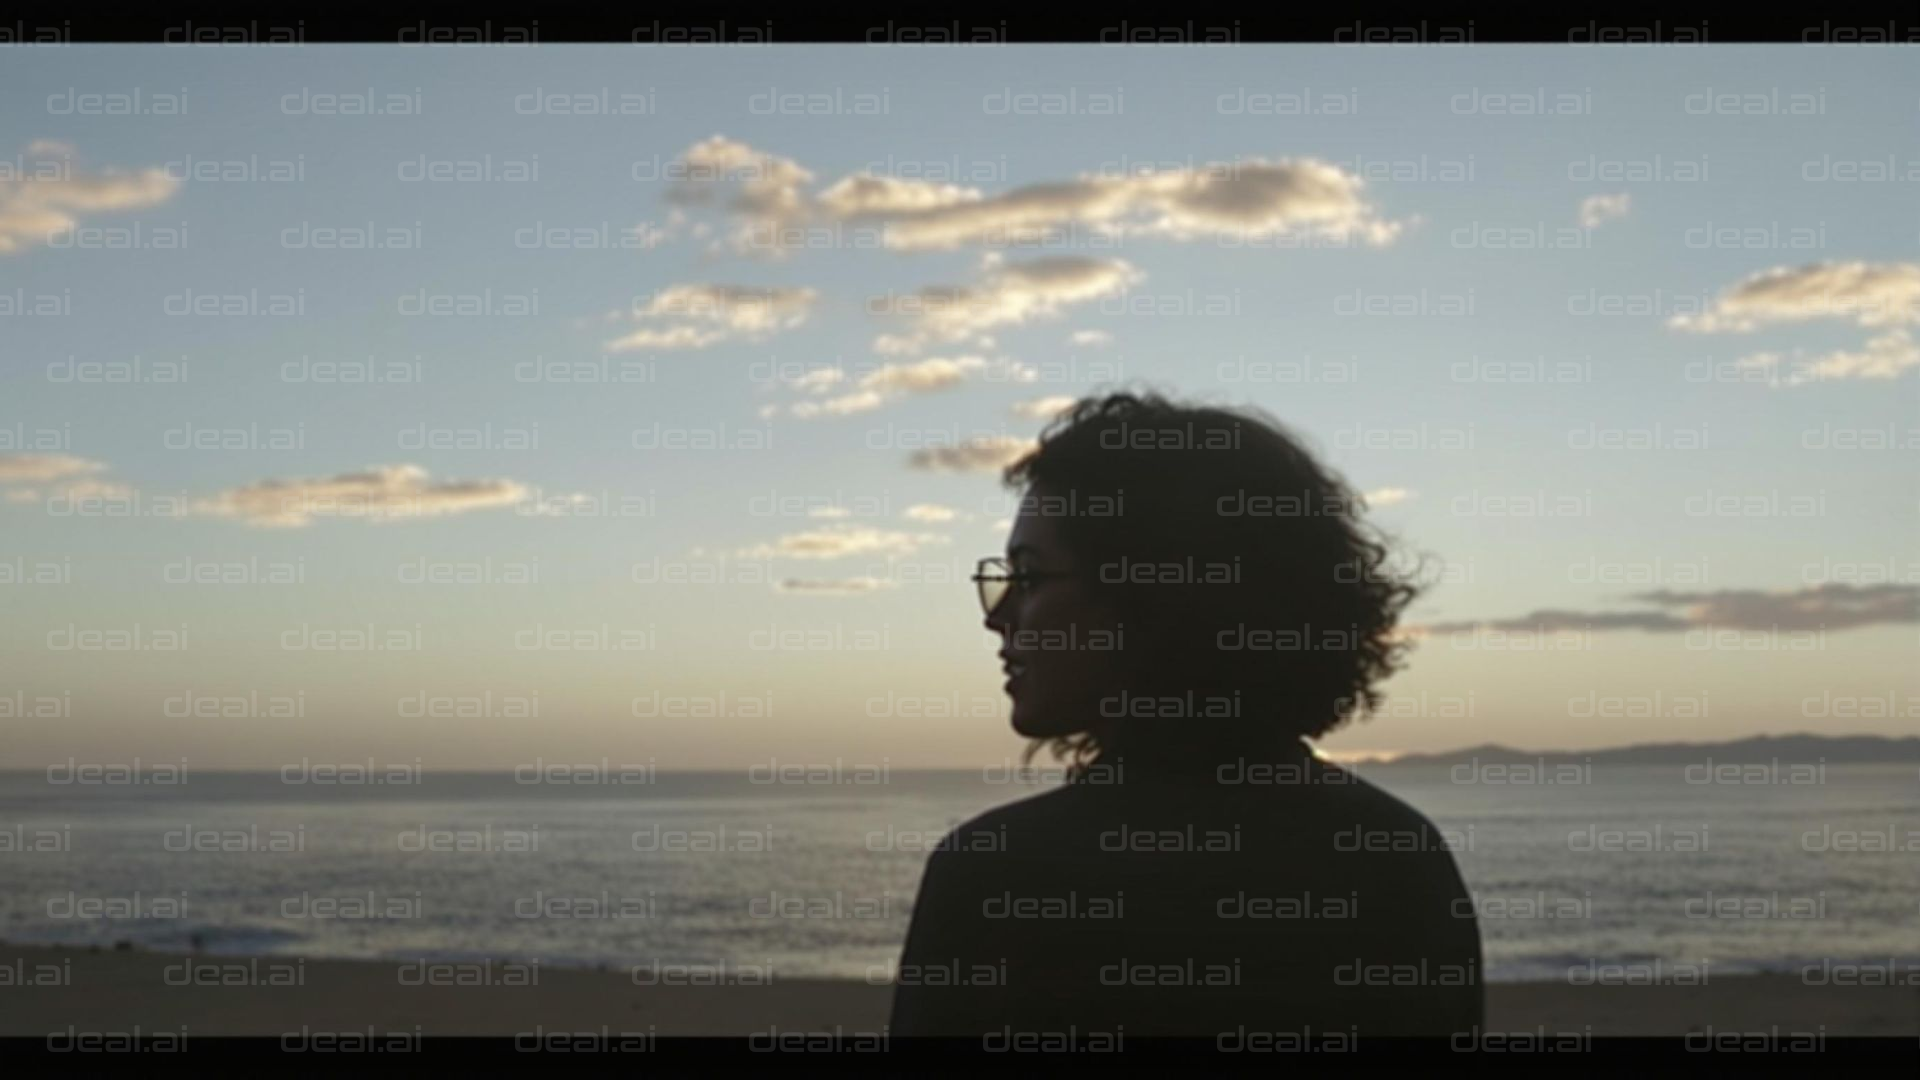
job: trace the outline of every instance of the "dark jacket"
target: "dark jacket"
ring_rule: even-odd
[[[1353,774],[1313,758],[1301,746],[1299,755],[1183,779],[1129,766],[989,811],[953,830],[927,862],[895,984],[892,1035],[969,1035],[1007,1044],[1075,1038],[1200,1035],[1229,1045],[1469,1032],[1483,1022],[1480,941],[1473,907],[1445,838],[1422,814]]]

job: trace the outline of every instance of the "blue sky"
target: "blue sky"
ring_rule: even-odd
[[[1428,642],[1392,688],[1405,706],[1328,740],[1334,751],[1441,748],[1485,741],[1578,748],[1652,738],[1912,729],[1919,362],[1903,327],[1915,321],[1920,79],[1893,49],[1248,46],[1228,48],[181,48],[88,46],[11,53],[0,80],[17,106],[0,116],[7,364],[0,371],[0,462],[12,727],[1,764],[184,756],[212,768],[387,756],[453,767],[507,767],[537,755],[720,767],[784,757],[967,766],[1018,754],[966,572],[1002,545],[1010,498],[988,472],[912,468],[910,451],[986,435],[1029,439],[1042,421],[1014,407],[1124,379],[1272,410],[1375,499],[1374,518],[1448,568],[1414,620],[1449,625],[1558,612],[1646,610],[1628,594],[1668,588],[1704,635],[1603,629],[1576,651]],[[842,177],[895,177],[898,195],[1001,212],[1020,188],[1148,171],[1165,180],[1235,161],[1332,182],[1314,201],[1271,187],[1213,217],[1139,196],[1125,220],[1079,205],[1082,226],[1049,243],[863,244],[926,216],[838,220],[824,209]],[[258,485],[402,468],[384,476],[445,512],[418,520],[261,520]],[[769,177],[812,216],[771,218],[803,236],[789,251],[728,250],[740,185],[675,182],[698,145]],[[905,351],[879,344],[915,326],[873,302],[942,286],[1001,292],[1010,311]],[[182,651],[61,649],[63,631],[185,625]],[[288,631],[366,628],[416,634],[414,651],[286,649]],[[767,696],[773,716],[636,717],[633,698],[705,699]],[[409,718],[405,700],[539,697],[536,717]],[[1829,627],[1815,649],[1739,637],[1773,610]],[[1800,591],[1835,582],[1877,589],[1875,614],[1832,619]],[[709,336],[704,347],[609,349],[623,335],[677,327]],[[408,373],[407,382],[316,382],[333,362]],[[1896,715],[1828,716],[1833,697],[1894,696]],[[525,564],[537,582],[415,584],[430,574],[513,576]],[[792,537],[824,533],[843,558],[797,558]],[[661,302],[693,285],[726,286],[736,301]],[[491,296],[490,312],[420,314],[419,307]],[[840,584],[831,596],[778,591],[767,578]],[[378,250],[323,248],[354,229],[388,241]],[[379,103],[382,115],[326,115],[340,99]],[[1617,717],[1581,715],[1591,695],[1623,699]],[[303,716],[259,717],[268,697],[300,701]],[[692,447],[656,449],[634,435],[665,430]],[[63,183],[95,191],[93,203],[41,194]],[[831,401],[850,411],[806,418],[790,406]],[[96,484],[75,513],[61,490]]]

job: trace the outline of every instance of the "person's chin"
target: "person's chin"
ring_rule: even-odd
[[[1047,717],[1060,715],[1058,711],[1039,709],[1021,702],[1016,702],[1011,715],[1011,726],[1017,734],[1030,738],[1054,738],[1073,734],[1075,729],[1068,725],[1047,722]]]

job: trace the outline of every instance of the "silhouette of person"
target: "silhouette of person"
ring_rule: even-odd
[[[1004,558],[982,560],[978,581],[988,629],[1000,634],[1014,729],[1069,760],[1066,784],[982,814],[948,833],[926,864],[895,982],[892,1034],[974,1036],[993,1049],[1059,1048],[1159,1035],[1208,1036],[1221,1048],[1338,1047],[1378,1036],[1472,1033],[1483,1016],[1479,929],[1447,837],[1414,808],[1312,753],[1305,743],[1378,706],[1377,683],[1398,668],[1403,647],[1393,627],[1418,586],[1387,566],[1388,545],[1360,520],[1361,501],[1269,417],[1256,411],[1177,404],[1156,393],[1117,393],[1084,399],[1050,423],[1036,449],[1004,470],[1007,485],[1025,489]]]

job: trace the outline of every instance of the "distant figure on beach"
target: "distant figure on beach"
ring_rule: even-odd
[[[971,1036],[1003,1049],[1081,1046],[1154,1035],[1206,1036],[1228,1049],[1320,1048],[1370,1037],[1472,1033],[1482,1022],[1481,945],[1473,906],[1444,835],[1416,809],[1317,756],[1304,744],[1379,706],[1378,684],[1401,665],[1396,621],[1418,586],[1388,563],[1387,543],[1360,519],[1361,499],[1263,412],[1182,405],[1155,394],[1119,393],[1082,400],[1049,425],[1036,449],[1004,470],[1007,485],[1024,491],[1004,558],[982,559],[976,578],[988,628],[1000,635],[1014,729],[1067,761],[1065,785],[988,812],[952,830],[928,861],[896,979],[891,1034]]]

